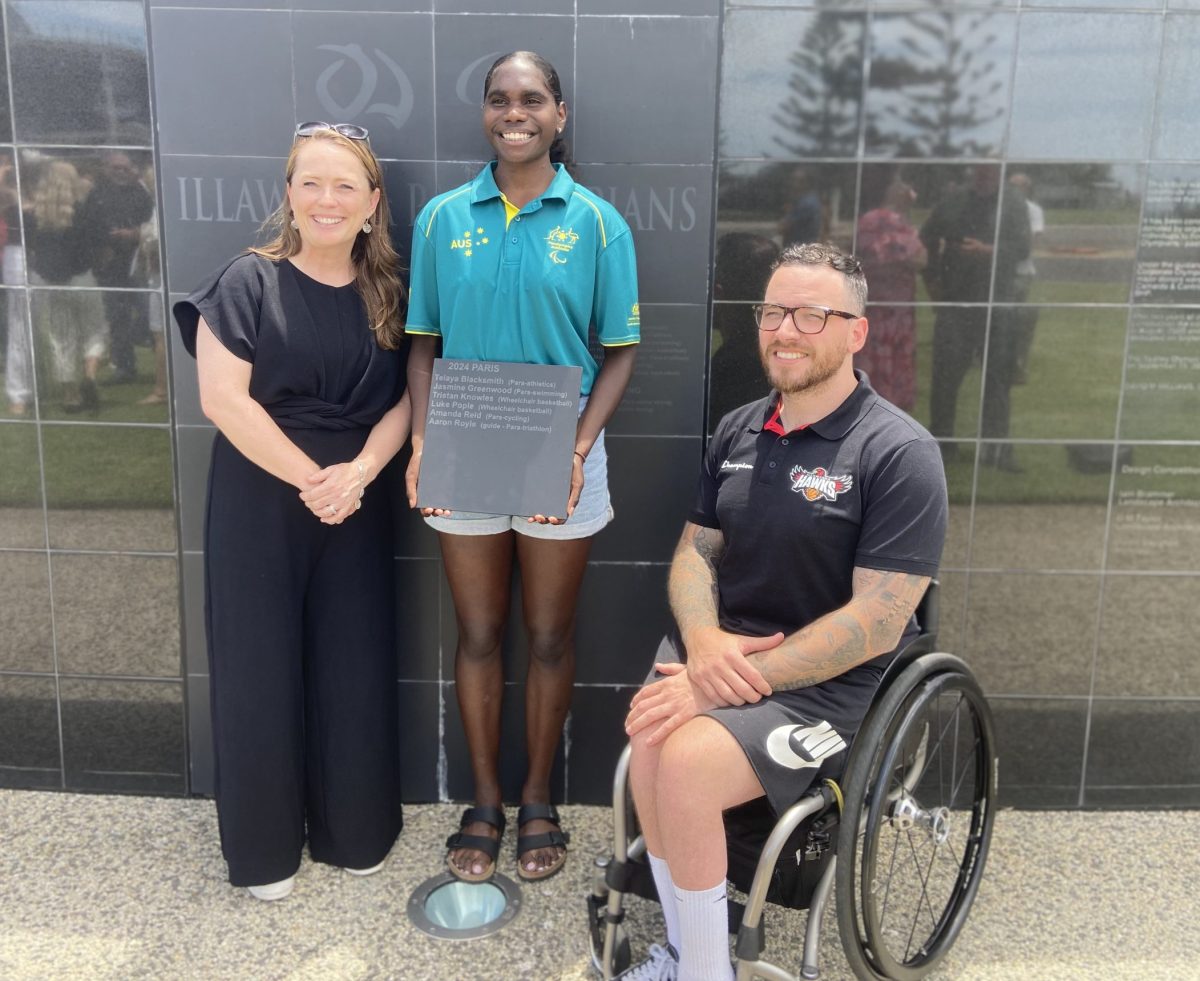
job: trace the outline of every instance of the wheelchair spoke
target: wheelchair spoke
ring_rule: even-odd
[[[929,896],[928,884],[937,855],[936,845],[931,853],[929,864],[921,880],[920,896],[929,912],[931,931],[936,927],[937,917]],[[904,961],[908,962],[912,949],[912,943],[920,921],[921,903],[918,899],[917,908],[913,916],[913,926],[904,953]],[[920,868],[920,860],[914,848],[913,854],[915,867]],[[924,950],[926,945],[922,944],[920,950]]]

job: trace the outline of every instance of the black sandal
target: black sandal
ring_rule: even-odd
[[[567,858],[567,846],[570,835],[558,829],[547,832],[528,835],[518,835],[516,847],[518,876],[525,881],[537,881],[545,879],[557,873],[563,866]],[[546,820],[557,825],[561,824],[558,812],[552,804],[527,804],[520,807],[518,813],[518,827],[534,820]],[[561,849],[559,856],[551,865],[533,872],[527,872],[521,863],[521,856],[533,850],[550,847]]]
[[[453,863],[451,854],[447,854],[446,863],[449,870],[456,877],[467,882],[484,882],[494,875],[502,838],[506,825],[506,817],[502,808],[488,805],[478,805],[465,810],[460,821],[460,830],[447,838],[446,847],[450,853],[462,849],[473,849],[483,853],[490,861],[482,873],[476,874],[460,868]],[[474,822],[482,822],[496,829],[499,833],[496,838],[480,835],[464,833],[461,829]]]

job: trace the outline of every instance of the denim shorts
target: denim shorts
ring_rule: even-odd
[[[590,450],[583,467],[584,486],[575,510],[565,523],[555,525],[532,522],[525,516],[455,511],[446,516],[430,516],[423,519],[435,531],[458,535],[493,535],[511,530],[529,537],[556,540],[570,540],[591,537],[605,527],[614,517],[609,495],[607,480],[607,461],[603,430]],[[581,398],[580,413],[586,404],[586,398]]]

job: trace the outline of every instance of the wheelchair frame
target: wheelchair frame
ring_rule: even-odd
[[[888,666],[847,757],[843,792],[832,780],[813,788],[779,817],[761,850],[740,920],[735,947],[737,981],[796,981],[796,976],[763,959],[766,942],[762,917],[773,875],[784,848],[800,824],[812,817],[825,837],[836,833],[836,847],[809,900],[800,978],[819,978],[818,954],[823,913],[836,884],[839,931],[849,965],[859,979],[912,981],[925,975],[949,951],[964,923],[983,873],[994,818],[997,772],[991,711],[968,667],[954,655],[936,652],[937,582],[932,581],[918,612],[918,622],[928,626]],[[613,849],[611,858],[597,858],[596,878],[588,901],[593,963],[606,981],[624,969],[631,959],[624,924],[623,896],[629,891],[656,900],[641,834],[629,835],[636,821],[628,792],[629,745],[618,759],[613,786]],[[881,889],[878,840],[886,834],[897,840],[886,875],[893,871],[902,844],[900,863],[914,865],[921,892],[910,933],[899,956],[891,947],[898,930],[886,921],[892,881]],[[951,806],[924,806],[933,782],[945,791],[945,755],[949,757]],[[925,889],[936,871],[947,893],[943,909],[936,910]],[[952,866],[946,866],[942,850],[954,832],[962,838],[962,855],[953,855],[955,842],[948,846]],[[929,919],[930,937],[912,947],[919,920]],[[954,702],[949,720],[942,720],[941,702],[948,697]],[[958,794],[971,776],[966,812]],[[959,710],[964,707],[971,714],[965,725]]]

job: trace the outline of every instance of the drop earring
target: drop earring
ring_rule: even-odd
[[[364,221],[361,231],[365,234],[370,234],[372,230],[372,226],[369,219]]]

